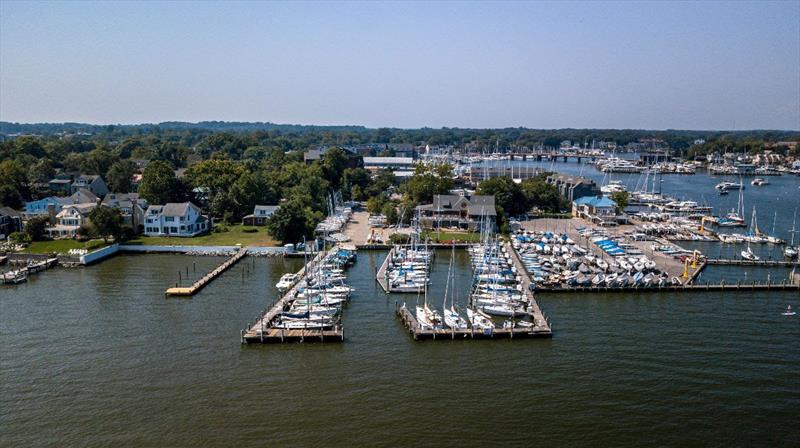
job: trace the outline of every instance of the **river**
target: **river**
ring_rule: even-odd
[[[362,251],[348,275],[356,291],[344,315],[345,343],[241,346],[238,332],[275,297],[275,283],[283,272],[297,270],[303,260],[247,257],[191,299],[165,298],[164,289],[175,282],[178,270],[204,272],[222,259],[173,255],[120,255],[82,270],[57,268],[31,277],[29,283],[0,289],[0,446],[159,446],[182,447],[205,446],[539,446],[693,446],[698,445],[799,446],[796,415],[799,408],[800,319],[780,315],[788,303],[800,308],[797,292],[698,293],[539,294],[539,302],[555,326],[553,339],[414,342],[393,315],[397,301],[416,301],[415,295],[384,295],[373,278],[385,251]],[[429,300],[440,304],[450,252],[439,251]],[[467,253],[456,252],[459,293],[463,303],[471,277]]]

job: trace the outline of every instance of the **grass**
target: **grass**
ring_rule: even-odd
[[[139,236],[123,243],[127,245],[175,245],[198,246],[232,246],[240,244],[244,247],[249,246],[274,246],[278,244],[267,232],[265,228],[261,227],[254,227],[239,225],[230,225],[227,232],[212,233],[191,238],[181,237],[159,237]],[[256,232],[251,231],[256,228]],[[245,232],[246,229],[251,232]]]
[[[85,242],[81,242],[71,239],[61,239],[63,240],[39,241],[30,243],[22,252],[26,253],[45,254],[54,253],[67,254],[72,249],[86,249],[90,251],[109,245],[102,240],[92,240]]]
[[[444,231],[438,232],[434,230],[429,230],[424,232],[423,233],[422,238],[429,237],[433,242],[447,241],[480,242],[480,234],[476,232],[460,232]]]

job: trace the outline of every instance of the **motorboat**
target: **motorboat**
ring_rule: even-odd
[[[286,273],[281,277],[279,281],[275,286],[280,291],[284,291],[289,289],[296,282],[298,278],[297,274],[291,273]]]
[[[751,261],[757,261],[761,258],[754,253],[753,253],[751,249],[748,244],[748,248],[745,250],[741,251],[741,255],[743,259]]]
[[[758,186],[762,186],[770,184],[768,183],[770,182],[766,179],[762,178],[755,178],[755,179],[751,181],[751,185]]]
[[[796,312],[792,310],[792,309],[791,305],[788,305],[786,311],[782,313],[782,315],[787,316],[792,316],[796,315]]]

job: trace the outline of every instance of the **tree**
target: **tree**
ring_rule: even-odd
[[[307,226],[307,213],[301,202],[297,200],[290,200],[279,208],[270,218],[267,223],[267,230],[274,238],[284,243],[295,243],[301,240],[303,236],[310,236]]]
[[[406,191],[415,203],[431,203],[435,194],[447,194],[452,187],[453,182],[452,178],[453,176],[452,167],[447,164],[440,165],[435,167],[428,165],[419,164],[415,169],[415,173],[405,185]]]
[[[397,224],[398,220],[398,214],[396,204],[391,202],[386,202],[383,206],[381,210],[381,214],[383,214],[386,218],[388,223],[391,225]]]
[[[118,240],[122,233],[122,218],[119,210],[103,206],[97,206],[89,214],[89,219],[97,236],[101,236],[106,243],[109,237],[113,237]]]
[[[140,196],[151,204],[164,204],[170,202],[179,202],[183,200],[185,196],[181,183],[175,176],[174,171],[170,165],[163,161],[156,160],[150,162],[144,170],[139,188],[139,192]]]
[[[120,193],[129,193],[131,189],[131,177],[135,174],[136,170],[135,164],[128,160],[121,160],[112,164],[107,173],[107,184],[111,192]]]
[[[49,218],[45,216],[41,216],[32,218],[26,223],[24,231],[29,236],[32,241],[40,241],[45,239],[46,233],[46,228],[49,223]]]
[[[334,189],[338,189],[340,186],[342,178],[342,174],[347,167],[348,163],[348,157],[345,151],[339,148],[333,148],[325,152],[321,165],[323,170],[323,174],[326,179]]]
[[[28,181],[44,183],[49,181],[55,176],[55,172],[52,161],[47,158],[42,158],[28,167]]]
[[[29,197],[28,182],[27,173],[21,164],[13,160],[5,160],[0,163],[0,203],[7,206],[17,209],[21,209],[23,200]]]
[[[496,177],[481,182],[478,186],[477,194],[482,195],[493,195],[495,198],[495,204],[500,207],[508,214],[513,216],[525,213],[528,209],[527,201],[521,187],[513,181],[511,177]]]
[[[566,201],[560,194],[556,187],[545,182],[546,175],[524,180],[520,185],[526,201],[526,205],[528,209],[537,208],[543,211],[551,213],[557,213],[567,206]]]
[[[371,197],[367,200],[366,207],[367,211],[372,214],[380,214],[386,201],[385,197],[383,194]]]
[[[629,199],[629,193],[626,191],[618,191],[613,193],[612,193],[610,198],[616,203],[620,211],[624,211],[625,207],[628,205]]]
[[[363,168],[346,168],[342,173],[342,189],[344,197],[354,200],[364,200],[364,189],[368,187],[370,183],[370,172]]]

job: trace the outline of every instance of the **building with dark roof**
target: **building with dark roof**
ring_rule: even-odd
[[[23,229],[21,214],[15,210],[9,207],[0,207],[0,239],[5,239],[12,233],[20,231]]]
[[[496,218],[495,196],[474,195],[470,197],[458,195],[434,195],[432,204],[418,205],[416,209],[420,216],[420,224],[427,229],[452,228],[473,231],[479,230],[483,221],[494,229]]]
[[[546,182],[551,185],[555,186],[559,191],[562,196],[571,202],[576,199],[588,196],[596,196],[601,195],[601,191],[594,181],[583,177],[560,174],[554,174],[547,177]]]

